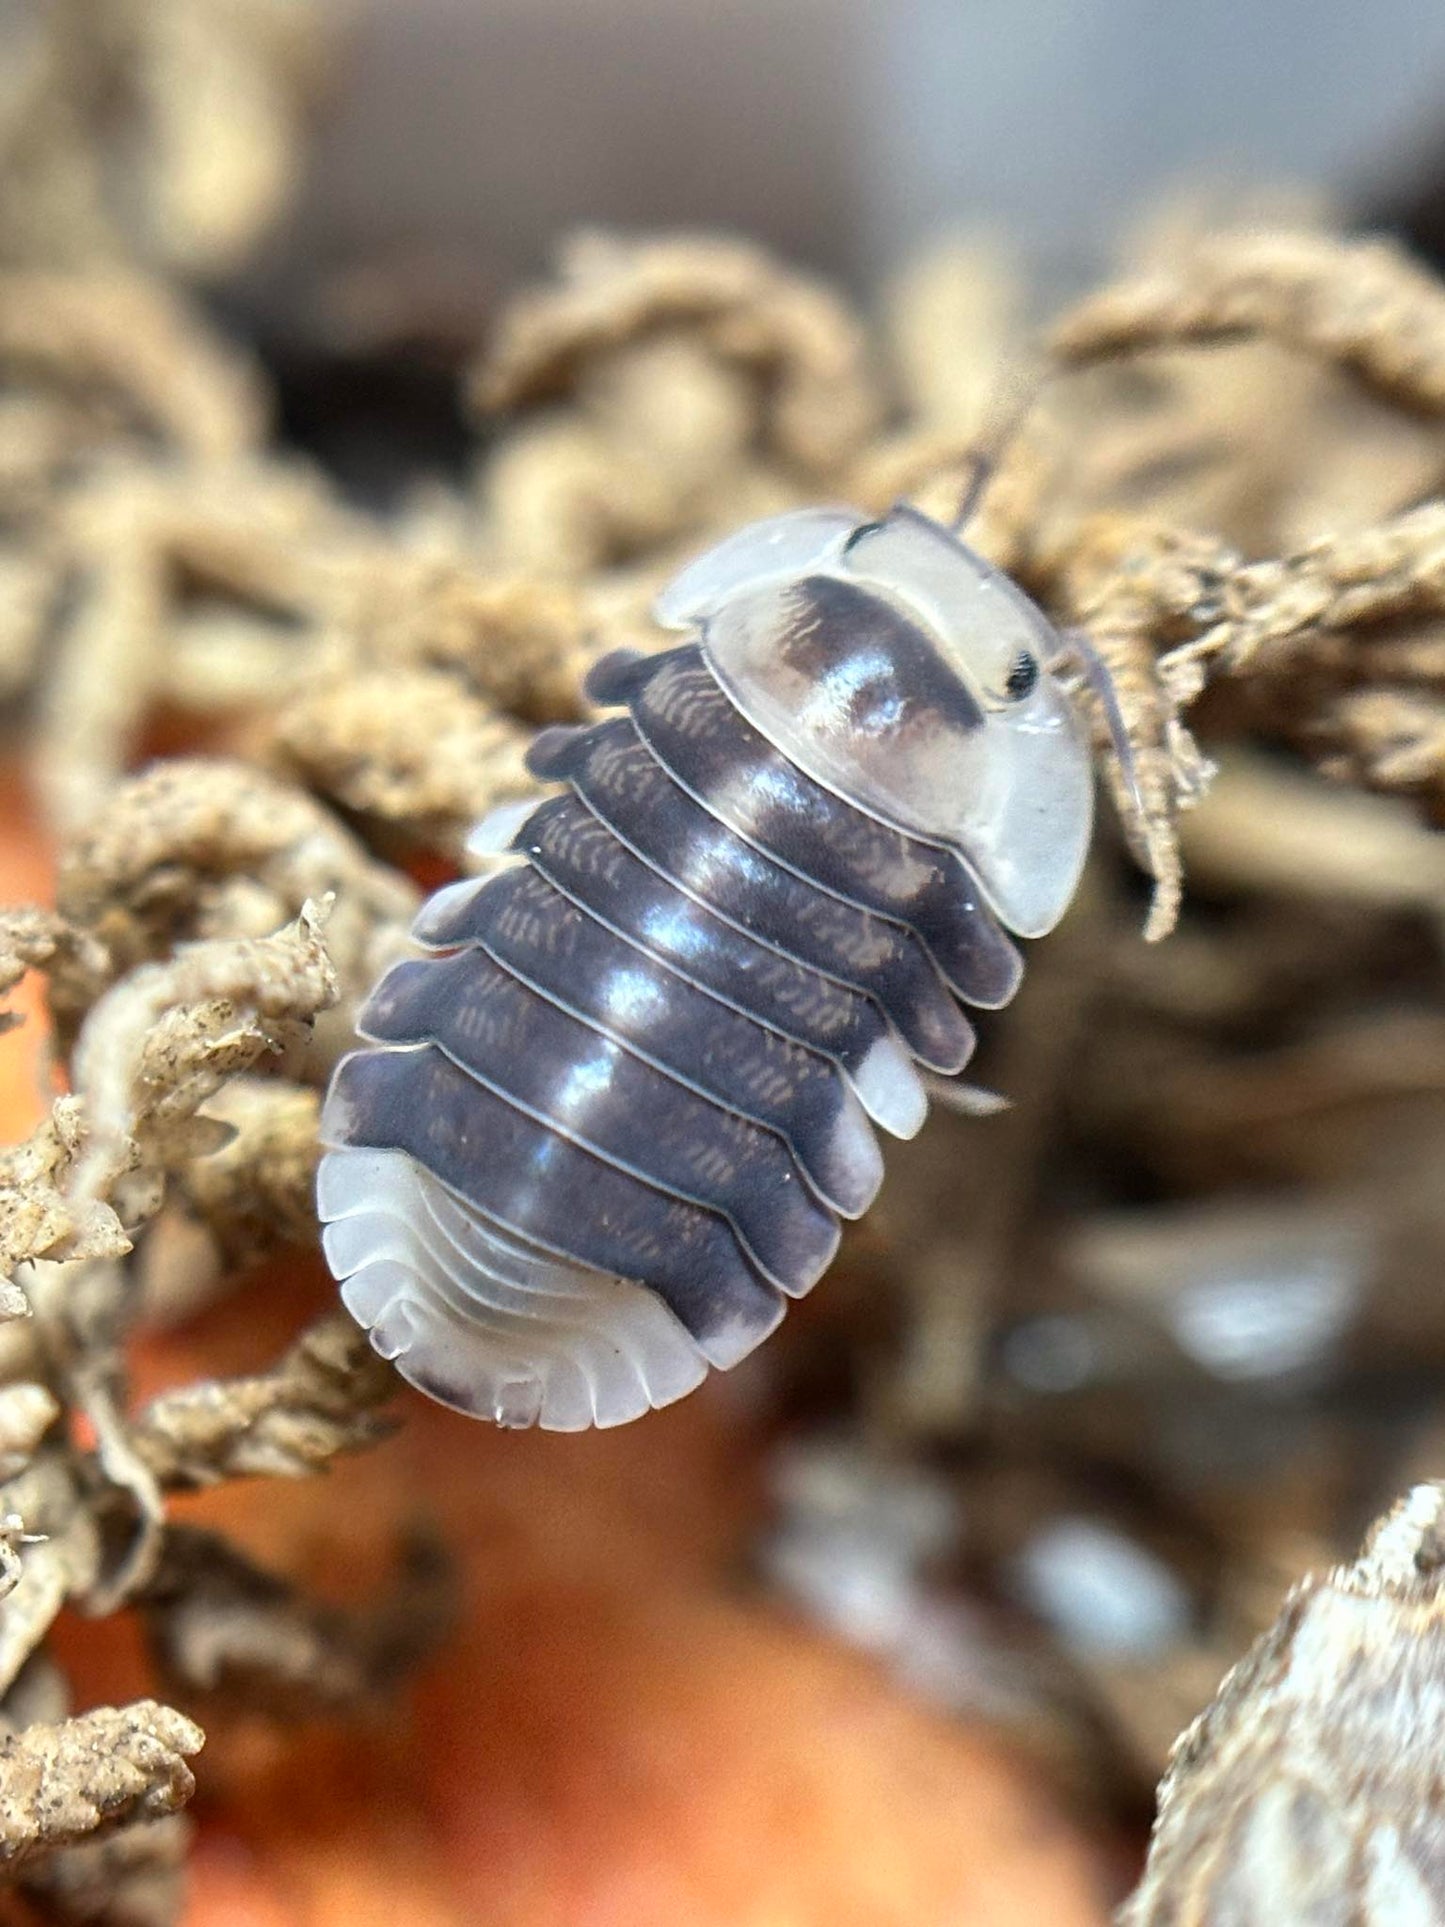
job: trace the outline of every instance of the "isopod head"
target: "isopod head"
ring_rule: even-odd
[[[697,559],[663,592],[654,611],[664,627],[699,630],[706,656],[741,711],[805,772],[846,799],[910,833],[958,850],[998,917],[1020,936],[1039,936],[1059,921],[1076,887],[1091,835],[1093,787],[1089,755],[1068,699],[1047,668],[1061,641],[1046,617],[1009,578],[946,529],[908,506],[873,522],[843,508],[802,510],[751,524]]]

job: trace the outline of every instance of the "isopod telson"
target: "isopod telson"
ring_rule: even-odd
[[[750,1353],[829,1266],[843,1219],[865,1211],[882,1177],[874,1126],[901,1138],[918,1131],[928,1104],[922,1076],[961,1073],[975,1040],[963,1006],[998,1008],[1014,994],[1023,965],[1008,935],[1043,935],[1067,909],[1088,848],[1092,810],[1091,758],[1051,669],[1061,638],[1020,589],[940,524],[901,506],[873,522],[841,508],[794,511],[744,528],[686,568],[657,601],[657,620],[690,638],[667,653],[608,657],[590,675],[589,697],[624,712],[593,725],[544,730],[530,754],[533,773],[566,787],[481,835],[514,859],[491,875],[443,887],[422,909],[413,934],[433,955],[396,964],[374,990],[357,1023],[364,1044],[338,1065],[324,1111],[318,1197],[325,1251],[348,1308],[407,1379],[448,1406],[504,1423],[566,1430],[621,1423],[670,1402]]]

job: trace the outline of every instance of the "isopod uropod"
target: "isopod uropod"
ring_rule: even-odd
[[[665,654],[609,656],[589,676],[589,698],[622,712],[595,725],[543,730],[529,766],[561,792],[484,823],[472,846],[512,858],[490,875],[441,888],[420,911],[413,934],[431,954],[390,968],[359,1014],[360,1047],[338,1065],[324,1110],[318,1196],[325,1251],[347,1307],[406,1378],[446,1405],[503,1423],[567,1430],[621,1423],[672,1401],[749,1354],[830,1265],[843,1220],[865,1212],[882,1178],[875,1127],[900,1138],[916,1133],[928,1108],[924,1077],[960,1074],[975,1042],[964,1007],[999,1008],[1014,995],[1023,965],[1011,937],[1046,933],[1069,905],[1090,841],[1093,787],[1089,754],[1052,664],[1062,639],[1016,585],[940,524],[903,505],[876,521],[839,508],[798,510],[746,527],[688,566],[657,601],[657,620],[688,638]]]

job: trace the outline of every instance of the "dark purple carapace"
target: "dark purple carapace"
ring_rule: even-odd
[[[592,673],[588,696],[619,713],[591,726],[542,732],[530,767],[561,791],[476,838],[493,871],[437,892],[414,925],[427,955],[389,970],[359,1016],[362,1045],[338,1066],[326,1105],[318,1193],[327,1256],[349,1308],[407,1379],[449,1406],[506,1424],[572,1429],[620,1423],[673,1400],[751,1351],[832,1262],[843,1220],[867,1210],[883,1174],[876,1131],[912,1136],[927,1111],[921,1072],[955,1077],[974,1044],[965,1005],[995,1009],[1013,996],[1023,967],[1008,934],[1041,935],[1067,908],[1088,846],[1092,795],[1089,761],[1062,691],[1046,671],[1058,642],[1040,611],[954,535],[906,507],[875,523],[841,510],[801,511],[747,528],[691,565],[658,601],[659,620],[693,638],[663,655],[611,657]]]

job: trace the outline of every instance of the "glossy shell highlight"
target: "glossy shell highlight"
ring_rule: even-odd
[[[753,1350],[832,1262],[843,1221],[867,1210],[883,1176],[876,1131],[909,1137],[927,1113],[924,1078],[962,1073],[975,1043],[966,1007],[997,1008],[1014,995],[1023,965],[1005,930],[1032,935],[1062,914],[1088,845],[1089,767],[1062,695],[1041,667],[1052,637],[1041,614],[951,535],[905,509],[875,524],[831,508],[776,518],[739,533],[683,572],[658,603],[659,619],[694,638],[661,656],[609,658],[588,681],[592,699],[619,712],[592,726],[543,731],[529,761],[560,793],[492,820],[479,837],[503,867],[438,891],[413,927],[428,954],[392,967],[359,1015],[361,1046],[338,1066],[324,1110],[318,1200],[325,1252],[349,1308],[406,1378],[446,1405],[499,1423],[567,1430],[619,1424],[672,1401]]]

